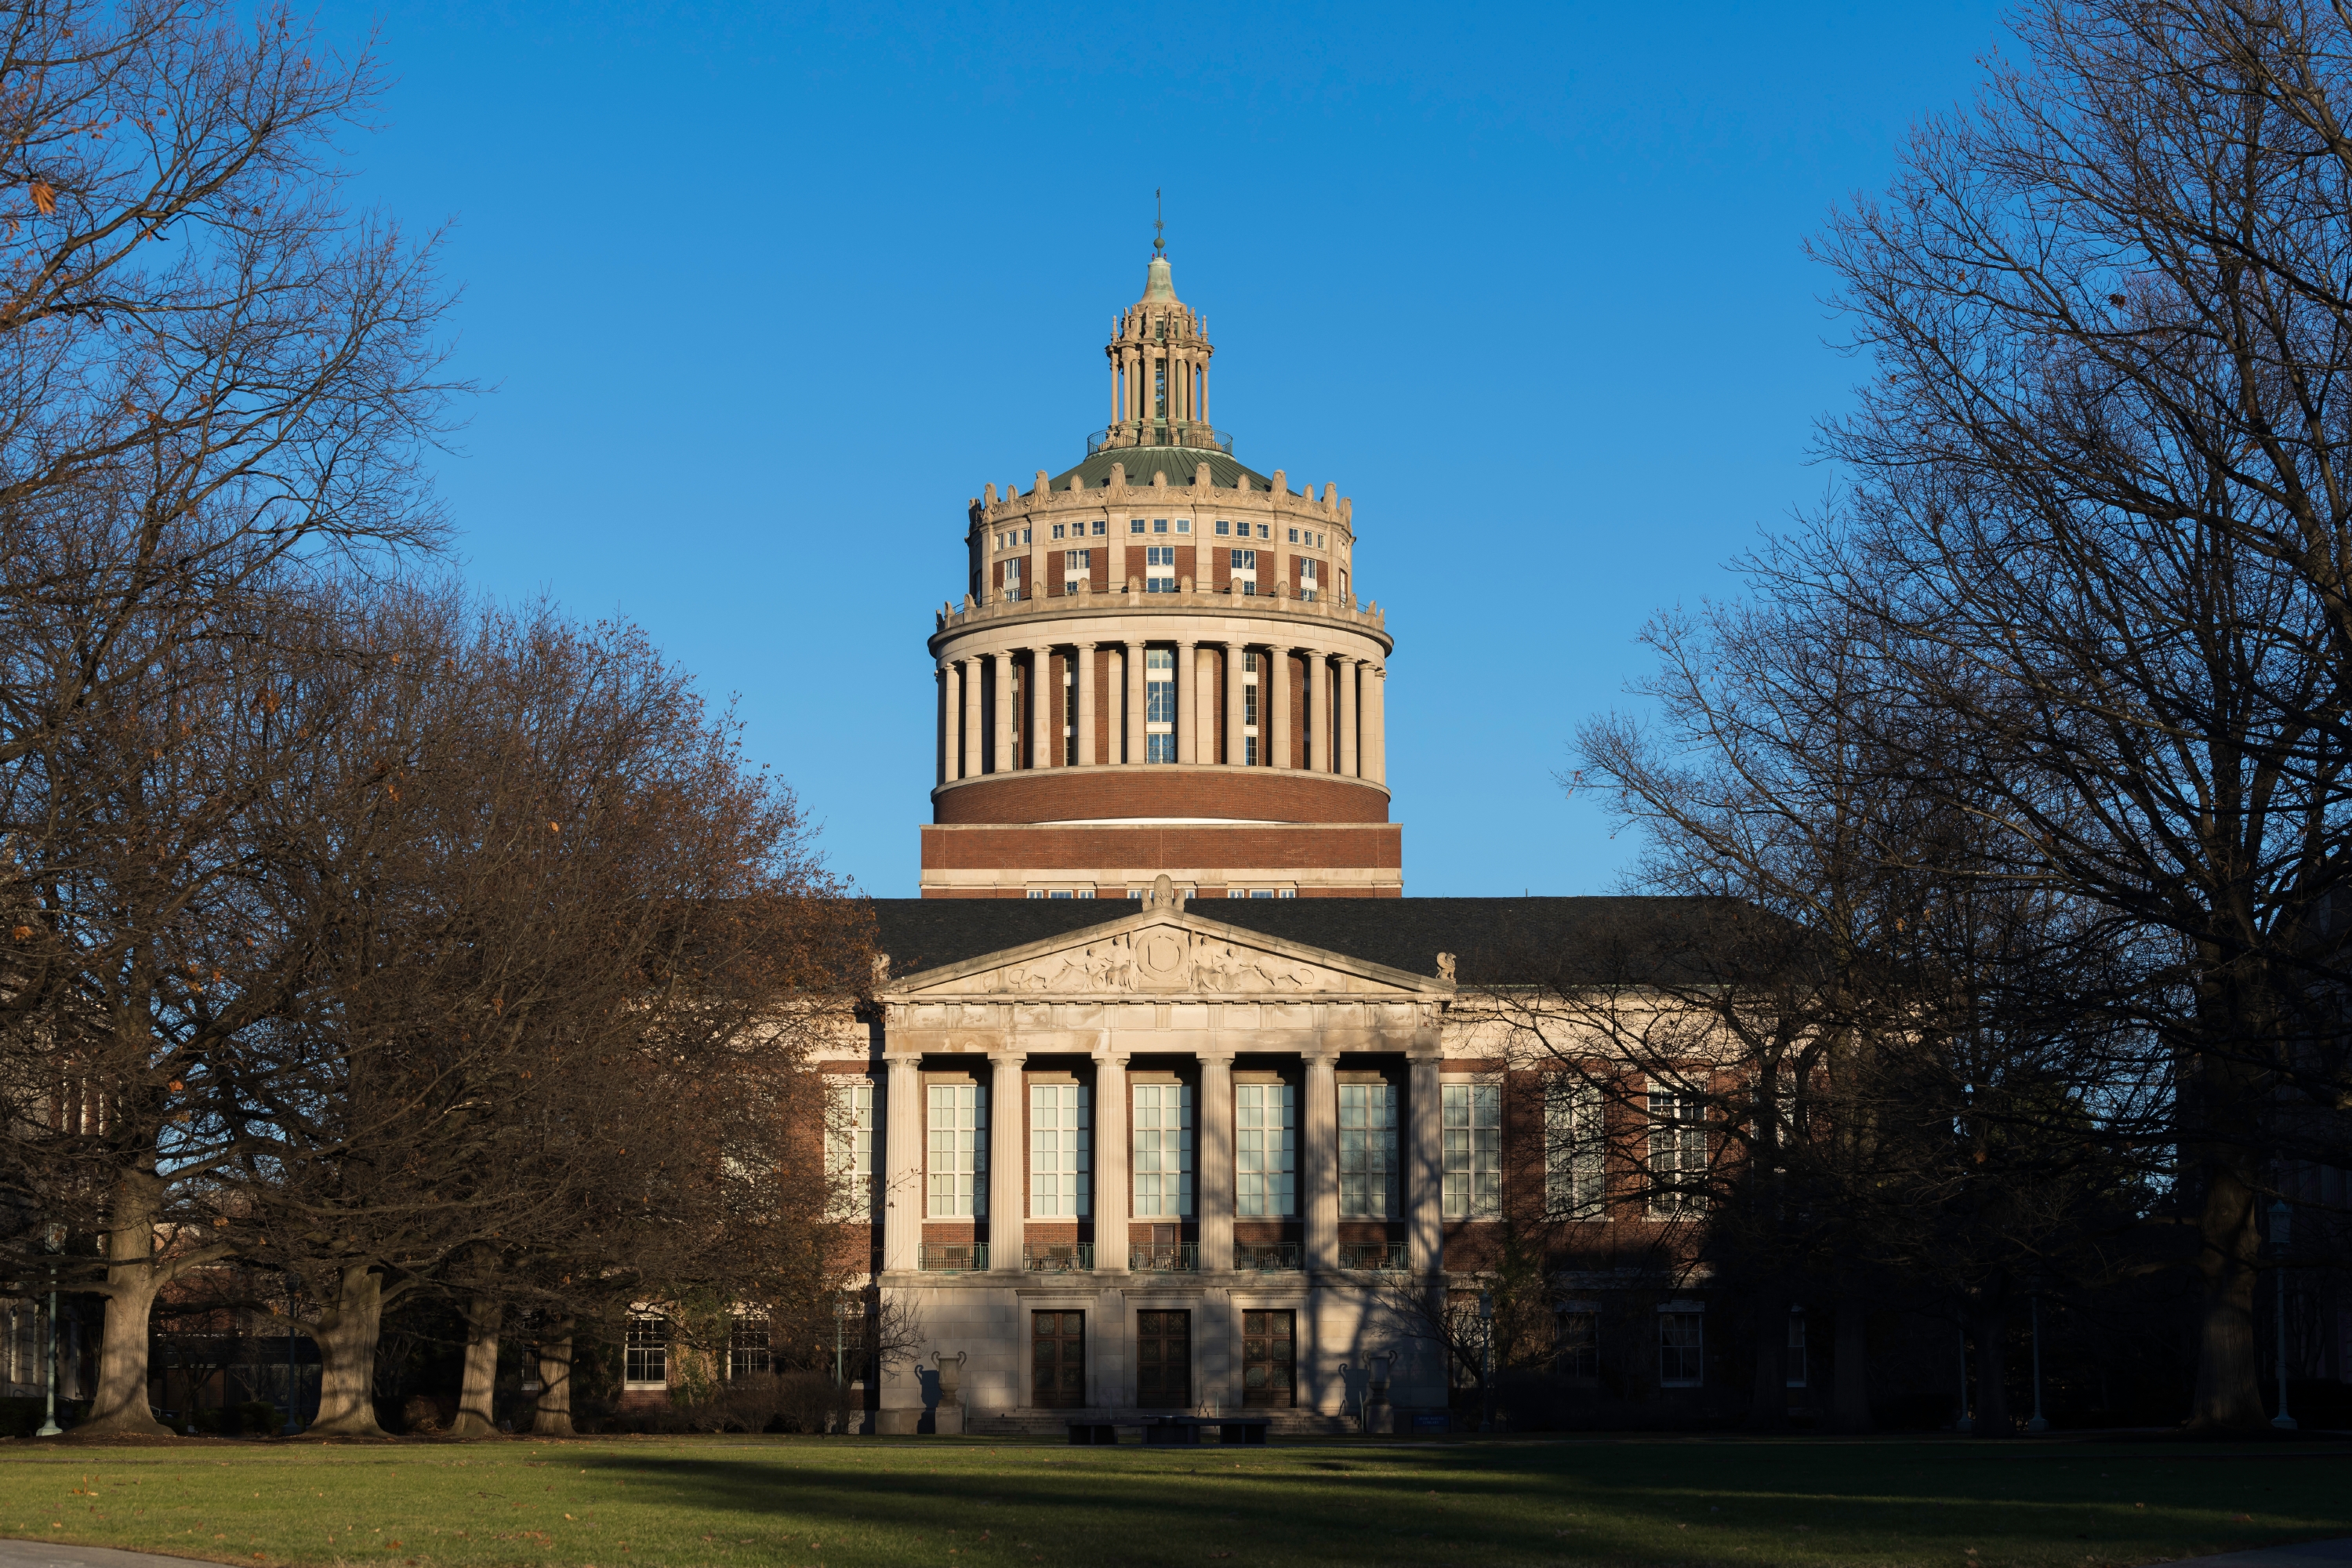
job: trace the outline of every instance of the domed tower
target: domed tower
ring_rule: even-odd
[[[969,505],[968,590],[961,605],[944,606],[929,642],[939,680],[938,765],[932,823],[922,829],[921,892],[926,897],[1129,897],[1164,874],[1188,894],[1213,897],[1402,896],[1401,827],[1390,822],[1384,764],[1384,664],[1391,645],[1380,612],[1354,597],[1352,506],[1331,487],[1292,491],[1281,468],[1265,477],[1234,459],[1232,438],[1209,425],[1210,345],[1202,319],[1175,296],[1171,266],[1156,240],[1143,296],[1118,316],[1108,345],[1111,424],[1087,439],[1086,460],[1054,477],[1040,468],[1028,489],[991,485]]]

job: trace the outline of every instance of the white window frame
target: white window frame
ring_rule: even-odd
[[[1175,547],[1171,545],[1150,544],[1147,548],[1145,591],[1151,594],[1171,594],[1176,591]]]
[[[1344,1219],[1383,1220],[1402,1217],[1399,1199],[1397,1091],[1392,1082],[1342,1084],[1339,1086],[1339,1216]]]
[[[1316,559],[1302,557],[1299,562],[1300,573],[1300,595],[1302,600],[1311,602],[1318,598],[1318,577]]]
[[[1228,552],[1229,559],[1228,574],[1232,582],[1241,584],[1240,592],[1244,596],[1255,596],[1257,592],[1257,552],[1254,549],[1245,550],[1234,548]],[[1247,565],[1243,564],[1243,556],[1247,556]]]
[[[631,1315],[625,1331],[624,1361],[624,1386],[629,1388],[661,1388],[668,1386],[669,1325],[665,1314],[638,1311]],[[657,1340],[652,1331],[657,1324],[659,1331]]]
[[[1708,1167],[1706,1105],[1702,1097],[1671,1089],[1651,1090],[1647,1100],[1649,1120],[1647,1172],[1651,1182],[1645,1208],[1649,1219],[1663,1220],[1689,1217],[1704,1211],[1704,1199],[1698,1194],[1679,1191],[1663,1183],[1704,1175]]]
[[[1236,1216],[1252,1219],[1293,1218],[1297,1213],[1297,1093],[1290,1082],[1235,1084],[1236,1150]]]
[[[1501,1213],[1501,1085],[1491,1079],[1454,1078],[1441,1081],[1442,1176],[1442,1215],[1448,1219],[1495,1219]]]
[[[1588,1384],[1598,1380],[1600,1368],[1600,1336],[1601,1316],[1598,1303],[1591,1301],[1559,1301],[1554,1308],[1554,1368],[1560,1375],[1576,1384]],[[1590,1371],[1561,1366],[1561,1358],[1573,1352],[1590,1352],[1593,1364]],[[1572,1321],[1579,1321],[1591,1331],[1582,1345],[1570,1345],[1569,1331]]]
[[[837,1076],[828,1086],[830,1101],[826,1132],[828,1175],[834,1195],[835,1219],[872,1222],[879,1214],[876,1161],[880,1089],[871,1079]]]
[[[1090,1217],[1090,1095],[1087,1087],[1076,1082],[1034,1082],[1030,1085],[1030,1217],[1077,1219]]]
[[[1193,1139],[1194,1104],[1192,1086],[1187,1082],[1131,1082],[1132,1218],[1184,1220],[1193,1216],[1195,1194]]]
[[[988,1094],[984,1084],[947,1082],[926,1085],[927,1190],[926,1218],[978,1219],[986,1217],[988,1174]]]
[[[1173,763],[1177,760],[1175,719],[1178,696],[1174,647],[1147,647],[1145,653],[1146,758],[1140,760]],[[1164,687],[1164,710],[1169,717],[1162,721],[1150,718],[1155,701],[1163,698],[1154,688]],[[1153,679],[1164,671],[1165,679]]]
[[[1677,1304],[1658,1309],[1659,1384],[1663,1388],[1703,1387],[1705,1354],[1704,1311]]]
[[[1555,1220],[1597,1222],[1605,1218],[1605,1171],[1604,1110],[1598,1087],[1575,1072],[1557,1072],[1545,1075],[1544,1152],[1547,1217]]]

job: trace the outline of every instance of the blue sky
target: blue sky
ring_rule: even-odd
[[[1824,490],[1810,433],[1857,375],[1820,302],[1830,281],[1800,249],[1837,201],[1885,188],[1909,126],[1968,99],[2001,30],[1991,5],[1597,6],[522,5],[476,2],[320,11],[338,39],[374,29],[394,82],[379,132],[352,145],[361,195],[422,229],[446,221],[461,371],[488,386],[439,475],[470,578],[504,598],[547,593],[581,616],[629,616],[743,715],[751,751],[799,791],[834,865],[877,897],[912,894],[931,766],[930,611],[960,589],[965,499],[1075,462],[1105,413],[1102,344],[1114,311],[1140,293],[1160,185],[1179,294],[1206,314],[1218,352],[1213,410],[1244,461],[1354,499],[1359,592],[1381,602],[1391,631],[1390,774],[1412,895],[1609,892],[1634,850],[1591,802],[1562,798],[1570,734],[1645,668],[1634,637],[1656,609],[1726,592],[1723,563]]]

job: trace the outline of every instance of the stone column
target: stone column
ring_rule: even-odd
[[[1126,1057],[1105,1054],[1094,1057],[1095,1086],[1091,1121],[1092,1205],[1097,1272],[1125,1275],[1129,1268],[1129,1151]]]
[[[1330,721],[1328,658],[1321,650],[1307,650],[1308,679],[1308,716],[1309,769],[1318,773],[1328,773],[1332,769],[1331,750],[1332,726]]]
[[[891,1272],[915,1269],[925,1201],[923,1173],[924,1132],[919,1058],[908,1056],[887,1058],[887,1080],[884,1089],[884,1268]]]
[[[1047,769],[1062,760],[1054,753],[1062,748],[1052,748],[1044,741],[1054,723],[1054,691],[1050,691],[1054,672],[1054,648],[1030,648],[1030,765],[1034,769]]]
[[[1146,761],[1145,645],[1139,641],[1129,641],[1123,645],[1125,680],[1125,723],[1126,747],[1123,761],[1130,765]]]
[[[1361,661],[1343,657],[1337,664],[1338,700],[1336,706],[1339,727],[1336,771],[1343,776],[1359,776],[1358,717],[1358,671],[1362,668]]]
[[[1234,1211],[1236,1201],[1235,1136],[1232,1053],[1202,1053],[1198,1058],[1201,1078],[1197,1163],[1199,1213],[1199,1268],[1204,1272],[1224,1272],[1233,1267]]]
[[[1261,693],[1262,713],[1268,721],[1270,738],[1264,757],[1269,766],[1289,768],[1291,723],[1289,694],[1290,650],[1277,646],[1267,650],[1261,670]]]
[[[1197,746],[1199,672],[1198,668],[1198,645],[1191,641],[1180,641],[1176,646],[1174,660],[1178,763],[1192,765],[1199,761]]]
[[[1247,752],[1245,730],[1246,698],[1246,647],[1239,641],[1228,641],[1223,646],[1227,668],[1227,685],[1224,724],[1226,734],[1225,759],[1230,765],[1245,765]]]
[[[1081,643],[1076,647],[1076,711],[1073,721],[1076,731],[1076,755],[1078,765],[1094,765],[1097,761],[1096,754],[1096,644]]]
[[[1410,1059],[1407,1099],[1408,1137],[1402,1174],[1409,1268],[1417,1276],[1427,1276],[1442,1267],[1442,1108],[1439,1058],[1432,1056]]]
[[[1337,1177],[1337,1055],[1329,1053],[1306,1055],[1301,1114],[1300,1186],[1306,1240],[1305,1262],[1309,1271],[1326,1271],[1337,1268],[1339,1191]]]
[[[961,778],[978,777],[982,771],[982,702],[981,660],[974,656],[955,661],[962,689]]]
[[[992,771],[999,774],[1011,772],[1013,749],[1012,658],[1010,649],[993,655],[994,712],[992,729]]]
[[[989,1097],[988,1232],[992,1269],[1019,1269],[1022,1266],[1022,1245],[1025,1227],[1024,1150],[1027,1106],[1024,1080],[1024,1056],[1018,1054],[992,1055],[989,1059],[992,1069]]]
[[[937,689],[937,783],[943,785],[954,775],[954,731],[951,721],[953,713],[950,667],[942,665],[935,668],[935,685]]]
[[[1367,664],[1365,671],[1364,700],[1365,706],[1364,721],[1369,739],[1365,742],[1365,776],[1375,783],[1385,784],[1385,666]]]

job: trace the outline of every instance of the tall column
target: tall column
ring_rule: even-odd
[[[1127,1057],[1104,1054],[1095,1057],[1095,1100],[1090,1120],[1092,1126],[1093,1209],[1097,1271],[1121,1274],[1128,1271],[1130,1195],[1129,1181],[1129,1121],[1126,1080]]]
[[[1225,731],[1225,759],[1229,765],[1243,765],[1246,763],[1247,744],[1245,732],[1246,690],[1246,648],[1239,641],[1228,641],[1223,645],[1227,676],[1224,725]]]
[[[1054,648],[1030,648],[1030,765],[1034,769],[1048,769],[1061,760],[1053,745],[1046,745],[1045,739],[1054,718]]]
[[[1024,1084],[1024,1056],[1018,1054],[992,1054],[989,1059],[992,1069],[988,1107],[990,1131],[988,1232],[992,1269],[1019,1269],[1022,1266],[1022,1244],[1025,1229],[1024,1145],[1027,1105]]]
[[[975,656],[955,660],[962,690],[961,778],[978,777],[982,771],[982,702],[981,661]]]
[[[1184,765],[1199,762],[1197,746],[1198,664],[1198,645],[1191,641],[1180,641],[1176,647],[1174,660],[1178,761]]]
[[[1202,419],[1203,423],[1209,422],[1210,415],[1209,383],[1210,372],[1210,363],[1204,359],[1201,368],[1202,406]]]
[[[942,665],[935,668],[935,685],[937,689],[937,784],[943,784],[950,781],[954,772],[953,737],[950,674],[949,667]]]
[[[994,711],[992,729],[992,772],[1001,774],[1012,770],[1013,745],[1012,660],[1010,649],[993,656]]]
[[[1407,1104],[1409,1138],[1403,1171],[1409,1268],[1415,1276],[1427,1276],[1442,1267],[1442,1124],[1439,1058],[1429,1056],[1410,1059]]]
[[[1330,721],[1328,668],[1327,657],[1320,649],[1310,649],[1307,651],[1308,677],[1308,709],[1309,769],[1318,773],[1330,772],[1332,727]]]
[[[1337,1056],[1328,1052],[1305,1056],[1300,1183],[1306,1241],[1305,1264],[1310,1271],[1328,1271],[1338,1265],[1337,1096]]]
[[[1367,664],[1364,676],[1364,722],[1368,737],[1363,742],[1365,752],[1364,775],[1373,782],[1385,784],[1385,665]]]
[[[1110,423],[1115,425],[1118,421],[1119,374],[1117,359],[1113,357],[1110,363]]]
[[[1076,647],[1076,710],[1074,722],[1076,732],[1076,756],[1078,765],[1094,765],[1097,761],[1096,754],[1096,644],[1081,643]]]
[[[924,1206],[922,1103],[918,1058],[907,1056],[887,1058],[884,1110],[884,1268],[891,1272],[915,1269]]]
[[[1223,1272],[1234,1267],[1234,1222],[1236,1199],[1235,1138],[1232,1053],[1200,1055],[1201,1093],[1198,1127],[1199,1268],[1204,1271]]]
[[[1123,761],[1130,764],[1143,763],[1147,756],[1146,739],[1145,645],[1138,640],[1124,643],[1123,661],[1125,675],[1125,726],[1126,744]]]
[[[1337,663],[1338,700],[1336,705],[1339,725],[1338,753],[1335,770],[1344,776],[1354,777],[1359,775],[1358,718],[1358,674],[1362,661],[1343,658]]]
[[[1270,740],[1264,757],[1270,767],[1286,768],[1290,766],[1291,712],[1289,686],[1290,657],[1288,648],[1277,647],[1268,649],[1261,670],[1261,709],[1269,720]]]

